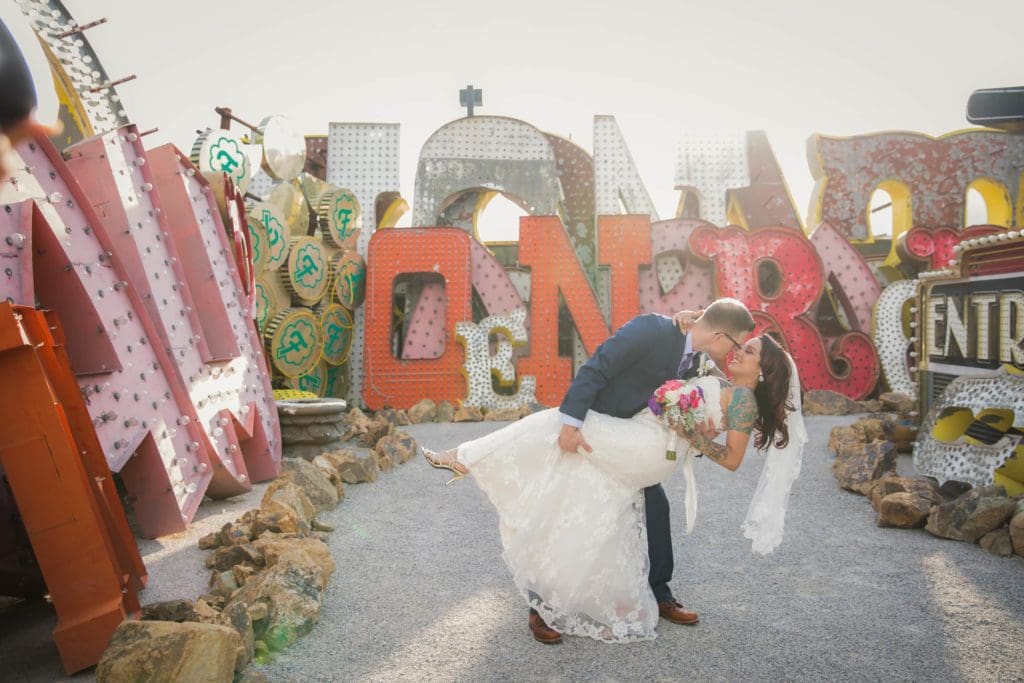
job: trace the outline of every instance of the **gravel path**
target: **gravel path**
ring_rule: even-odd
[[[316,629],[261,670],[272,681],[522,681],[735,680],[1001,681],[1024,680],[1024,558],[1002,559],[967,544],[937,539],[923,531],[878,529],[866,499],[837,489],[825,445],[831,428],[854,418],[808,417],[811,440],[792,499],[784,544],[772,557],[754,557],[738,529],[760,470],[759,457],[751,453],[735,475],[704,461],[696,465],[701,495],[698,524],[690,537],[683,533],[682,481],[678,474],[666,485],[673,508],[676,597],[702,615],[699,627],[679,627],[662,620],[656,642],[614,646],[572,637],[556,647],[535,643],[526,627],[526,610],[502,564],[495,513],[470,479],[444,489],[445,473],[431,469],[420,458],[383,475],[377,484],[350,486],[343,504],[320,519],[337,527],[330,540],[338,569],[327,589],[321,620]],[[151,576],[143,602],[200,595],[208,578],[195,539],[259,503],[263,487],[231,501],[207,501],[187,533],[139,544]],[[49,633],[56,621],[45,602],[0,607],[0,680],[53,681],[64,679]],[[404,428],[425,446],[444,449],[502,426],[479,423],[418,425]],[[75,676],[75,681],[95,680],[93,670]],[[910,470],[909,458],[902,459],[900,470]]]
[[[680,601],[701,613],[701,625],[683,628],[662,620],[657,641],[628,645],[610,645],[569,637],[558,647],[535,643],[526,626],[526,611],[501,560],[496,515],[470,479],[444,489],[444,475],[418,459],[384,475],[377,484],[348,487],[345,503],[321,518],[337,528],[330,541],[339,568],[327,590],[320,625],[262,670],[271,681],[389,680],[747,680],[1024,680],[1020,647],[1024,640],[1024,558],[1002,559],[968,544],[939,540],[924,532],[877,528],[867,500],[837,488],[825,446],[830,429],[853,419],[814,417],[807,419],[811,438],[792,500],[784,545],[767,559],[752,555],[738,529],[761,467],[758,456],[750,454],[735,475],[708,462],[698,462],[700,515],[693,535],[685,536],[680,473],[667,486],[672,504],[676,566],[673,588]],[[443,449],[501,426],[497,424],[419,425],[406,428],[422,445]]]

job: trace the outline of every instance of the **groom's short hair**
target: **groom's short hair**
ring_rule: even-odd
[[[704,311],[701,319],[709,328],[725,332],[738,338],[749,334],[756,328],[753,318],[743,303],[733,298],[720,298],[711,303]]]

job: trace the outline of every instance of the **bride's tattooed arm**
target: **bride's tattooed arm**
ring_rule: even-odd
[[[745,452],[757,413],[757,407],[753,392],[744,387],[735,387],[732,392],[732,396],[726,413],[727,441],[723,446],[700,434],[687,435],[688,440],[707,457],[730,470],[737,469]]]

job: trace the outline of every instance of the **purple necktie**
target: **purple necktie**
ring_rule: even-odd
[[[694,354],[692,353],[684,353],[682,357],[678,367],[677,376],[680,377],[690,369],[692,362]]]

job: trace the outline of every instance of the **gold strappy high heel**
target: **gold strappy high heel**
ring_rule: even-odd
[[[437,469],[442,469],[447,470],[453,473],[453,477],[445,483],[445,487],[464,478],[467,474],[457,469],[454,464],[455,460],[454,455],[450,461],[442,461],[439,456],[443,454],[421,447],[425,458],[429,465]],[[452,449],[443,453],[453,453]]]

